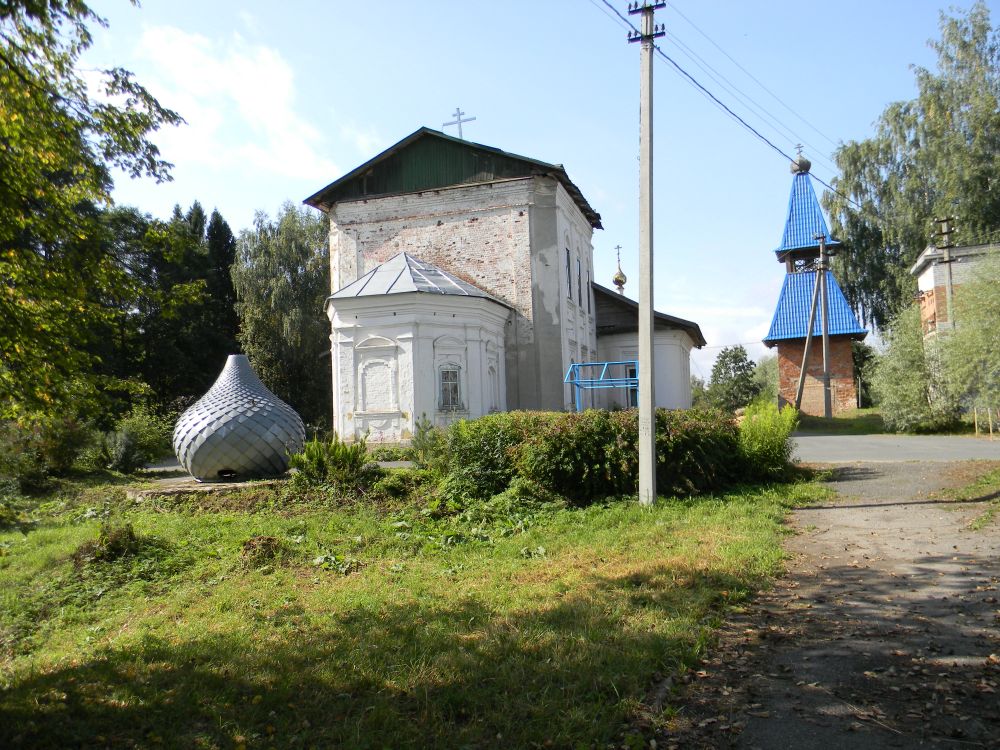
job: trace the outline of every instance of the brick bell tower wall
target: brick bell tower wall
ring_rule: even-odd
[[[857,405],[857,392],[851,345],[852,339],[847,336],[835,336],[830,338],[830,350],[831,396],[833,413],[836,414],[855,409]],[[789,402],[794,405],[805,339],[789,339],[778,341],[777,346],[779,385],[779,407]],[[812,341],[801,407],[801,413],[816,416],[824,416],[824,406],[822,375],[823,371],[822,340],[817,337]]]

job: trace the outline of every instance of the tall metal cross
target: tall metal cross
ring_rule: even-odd
[[[463,139],[462,123],[476,121],[476,117],[471,117],[463,119],[463,117],[466,113],[462,112],[458,106],[453,114],[456,119],[454,121],[443,123],[442,127],[446,127],[454,125],[458,125],[458,138]]]

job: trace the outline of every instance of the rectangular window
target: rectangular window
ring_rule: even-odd
[[[588,270],[587,277],[587,310],[588,314],[592,314],[592,307],[591,298],[592,294],[591,285],[590,273]]]
[[[567,277],[568,293],[568,297],[571,301],[573,298],[572,290],[573,284],[572,284],[571,261],[570,252],[569,248],[566,248],[565,253],[565,261]]]
[[[456,410],[461,408],[459,374],[458,368],[445,368],[440,370],[440,408],[443,410]]]
[[[577,262],[577,277],[578,299],[578,303],[581,309],[583,305],[582,282],[582,268],[580,259],[578,257]]]
[[[628,406],[632,408],[638,408],[638,387],[630,387],[627,389],[628,399]],[[637,378],[637,371],[635,367],[627,367],[627,378]]]

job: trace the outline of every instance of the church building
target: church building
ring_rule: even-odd
[[[792,164],[793,182],[781,243],[775,251],[776,259],[785,265],[786,275],[769,332],[762,342],[769,347],[777,347],[779,379],[779,406],[789,403],[795,404],[809,328],[810,313],[817,291],[823,288],[818,282],[821,237],[829,256],[834,254],[841,243],[831,236],[811,182],[809,161],[800,155]],[[832,410],[834,414],[856,408],[858,404],[851,341],[863,339],[868,333],[859,323],[831,271],[825,270],[827,312],[830,347],[829,367]],[[825,411],[823,378],[824,368],[822,345],[823,307],[821,303],[816,306],[800,410],[805,414],[823,416]]]
[[[332,328],[334,428],[345,440],[366,435],[373,441],[405,441],[412,436],[416,422],[425,416],[437,425],[511,409],[558,410],[574,408],[575,394],[563,379],[571,364],[598,360],[612,341],[615,356],[632,353],[637,336],[626,308],[635,303],[594,283],[592,238],[602,221],[561,165],[546,163],[422,128],[304,200],[330,217],[331,292],[326,309]],[[656,389],[658,405],[681,409],[690,405],[689,352],[705,343],[696,323],[658,314],[664,387]],[[609,395],[594,390],[586,393],[582,407],[609,405]],[[619,311],[602,320],[602,309]]]

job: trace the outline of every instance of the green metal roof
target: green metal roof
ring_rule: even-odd
[[[552,164],[505,152],[499,149],[466,141],[425,127],[418,130],[303,201],[308,205],[327,211],[337,202],[437,189],[451,186],[527,177],[534,175],[548,175],[560,181],[593,228],[602,228],[600,215],[589,204],[561,165]]]

